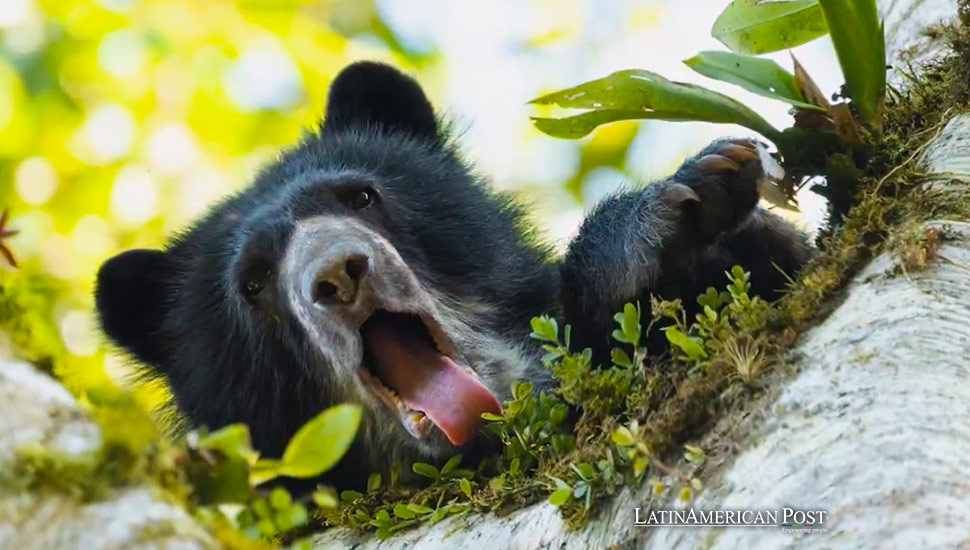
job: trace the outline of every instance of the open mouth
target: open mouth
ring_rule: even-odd
[[[481,414],[487,412],[500,413],[500,405],[494,394],[485,386],[471,368],[458,362],[454,346],[435,320],[427,315],[400,313],[378,310],[371,315],[360,328],[364,343],[364,361],[359,373],[367,388],[398,416],[406,429],[417,439],[424,438],[434,425],[441,430],[453,445],[462,445],[473,437],[482,423]]]

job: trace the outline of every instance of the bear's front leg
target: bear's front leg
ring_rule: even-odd
[[[585,220],[577,236],[571,243],[561,265],[561,301],[564,321],[572,325],[573,344],[578,349],[591,346],[597,358],[607,357],[613,323],[612,316],[624,303],[637,300],[639,296],[650,293],[663,294],[663,288],[678,286],[671,278],[697,253],[715,241],[719,236],[736,228],[748,217],[758,203],[757,181],[763,174],[756,144],[752,140],[718,140],[682,165],[671,178],[653,183],[640,190],[618,194],[603,200]]]

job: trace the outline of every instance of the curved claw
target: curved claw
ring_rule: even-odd
[[[697,164],[699,167],[707,171],[714,172],[732,171],[736,172],[740,170],[740,165],[730,158],[716,154],[710,154],[698,159]]]
[[[725,156],[740,164],[746,161],[753,160],[758,158],[758,154],[755,149],[735,144],[727,144],[719,149],[718,154]]]
[[[671,183],[664,191],[664,200],[669,204],[679,206],[688,201],[699,202],[701,201],[700,197],[694,190],[687,186],[679,183]]]

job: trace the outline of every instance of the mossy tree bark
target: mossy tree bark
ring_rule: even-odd
[[[970,508],[970,487],[966,474],[970,461],[970,249],[970,211],[961,219],[925,221],[947,235],[927,268],[917,272],[900,271],[897,259],[888,253],[875,258],[849,283],[844,301],[829,317],[801,337],[794,355],[798,374],[787,380],[754,420],[733,458],[705,469],[705,488],[692,505],[698,509],[778,509],[785,507],[828,511],[825,533],[789,533],[776,528],[646,528],[634,526],[634,508],[670,509],[675,503],[655,501],[646,486],[621,492],[590,524],[578,531],[568,531],[554,507],[542,502],[504,517],[482,516],[464,517],[401,533],[384,542],[346,530],[332,530],[315,537],[316,548],[467,548],[664,548],[955,548],[970,544],[964,515]],[[4,490],[17,484],[0,484],[0,549],[218,548],[220,544],[179,507],[150,486],[137,484],[112,490],[89,502],[55,491]],[[100,444],[100,433],[59,385],[22,362],[0,360],[0,472],[10,468],[16,447],[33,443],[62,453],[80,454]],[[925,27],[956,17],[954,0],[880,0],[889,39],[889,55],[898,65],[902,55],[920,61],[939,52],[940,44],[924,32]],[[953,192],[970,184],[970,112],[953,115],[917,159],[926,192]]]

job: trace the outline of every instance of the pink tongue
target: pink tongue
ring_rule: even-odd
[[[376,361],[376,369],[381,380],[398,394],[408,407],[423,412],[447,437],[452,444],[460,445],[468,441],[482,424],[481,413],[488,412],[498,414],[501,409],[496,397],[473,375],[426,343],[403,334],[383,322],[373,322],[368,328],[367,338],[369,349]]]

